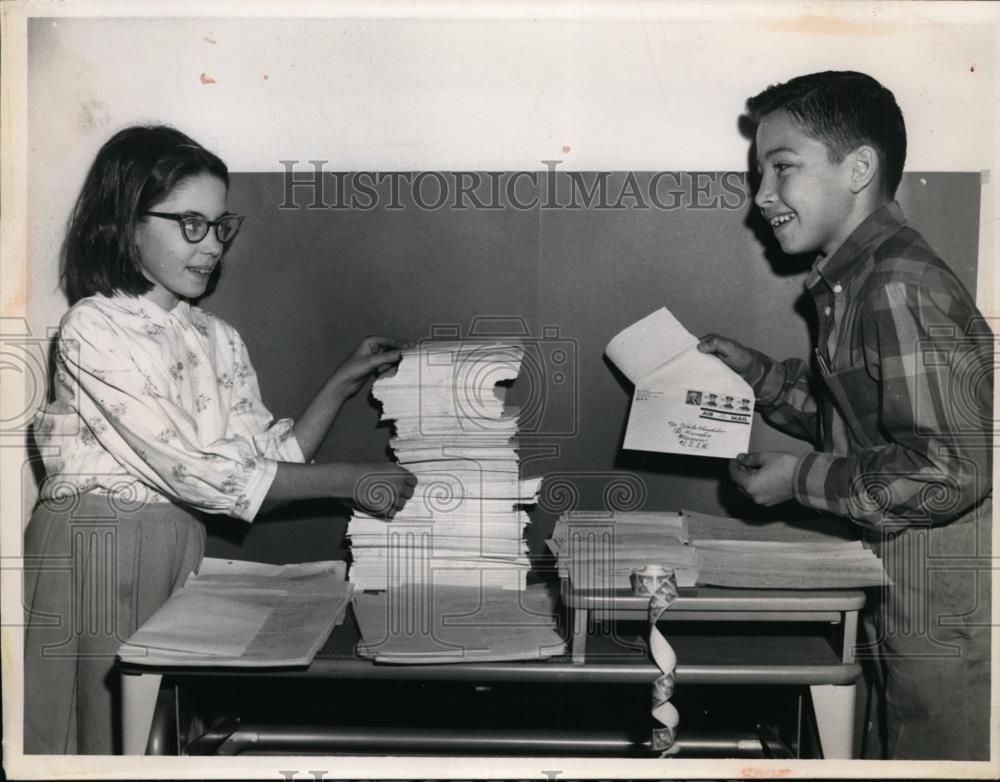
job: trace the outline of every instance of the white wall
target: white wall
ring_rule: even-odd
[[[743,169],[748,146],[735,126],[745,98],[773,82],[819,69],[857,69],[870,73],[892,88],[905,112],[910,134],[909,170],[984,170],[996,167],[997,7],[842,4],[802,6],[777,3],[756,11],[749,5],[578,4],[577,8],[529,4],[482,6],[486,19],[458,17],[452,5],[378,5],[369,13],[424,10],[411,19],[361,18],[366,7],[324,4],[332,18],[82,18],[70,15],[91,8],[65,4],[40,6],[39,13],[60,13],[58,18],[31,21],[28,52],[29,228],[27,307],[33,327],[57,323],[64,302],[53,293],[58,246],[65,217],[96,149],[116,129],[137,121],[170,122],[217,151],[237,171],[279,171],[278,159],[327,158],[332,169],[539,169],[543,159],[562,159],[562,169]],[[176,4],[155,4],[161,13],[176,9]]]

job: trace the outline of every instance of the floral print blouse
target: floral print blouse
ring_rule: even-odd
[[[252,522],[275,476],[278,461],[304,462],[289,419],[275,421],[264,405],[245,345],[236,330],[220,319],[182,300],[169,312],[145,298],[117,294],[111,297],[96,295],[79,301],[62,318],[56,348],[54,386],[56,399],[35,414],[34,435],[48,473],[41,491],[41,500],[54,500],[88,492],[118,494],[130,504],[175,501],[208,513],[224,514]]]

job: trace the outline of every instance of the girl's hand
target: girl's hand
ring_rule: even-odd
[[[367,514],[390,518],[401,509],[413,494],[417,481],[416,477],[402,466],[389,462],[367,462],[354,464],[356,477],[352,499],[354,504]]]
[[[741,454],[729,463],[729,475],[743,494],[759,505],[772,506],[794,498],[793,481],[795,472],[801,457],[791,453],[772,451],[764,451],[747,454]]]
[[[697,348],[700,352],[714,355],[721,360],[731,369],[742,376],[746,374],[752,366],[754,360],[753,353],[741,344],[733,340],[714,334],[708,334],[699,341]]]
[[[404,340],[385,336],[369,336],[364,338],[355,350],[335,371],[330,381],[342,391],[345,399],[357,393],[371,376],[378,377],[390,370],[398,363],[401,357],[401,349],[409,347],[410,343]]]

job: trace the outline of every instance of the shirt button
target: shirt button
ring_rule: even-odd
[[[843,289],[841,285],[840,284],[836,284],[833,289],[835,293],[839,294],[840,293],[841,293]]]
[[[832,309],[829,305],[824,308],[824,313],[826,316],[830,316],[832,311]]]

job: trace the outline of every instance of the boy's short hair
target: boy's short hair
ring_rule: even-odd
[[[770,86],[746,102],[747,113],[755,124],[772,112],[784,110],[797,120],[805,131],[826,146],[832,162],[839,162],[850,152],[866,143],[876,149],[880,160],[882,192],[889,198],[893,198],[902,176],[906,153],[906,131],[902,113],[892,92],[868,75],[851,71],[827,71],[796,77],[784,83]]]
[[[200,174],[211,174],[229,186],[228,170],[222,160],[183,133],[169,126],[129,126],[117,133],[103,145],[89,171],[71,216],[62,250],[62,282],[70,303],[97,293],[110,296],[118,292],[139,296],[154,287],[143,274],[134,236],[142,213],[166,199],[174,188],[184,180]],[[209,281],[217,279],[217,270]]]

